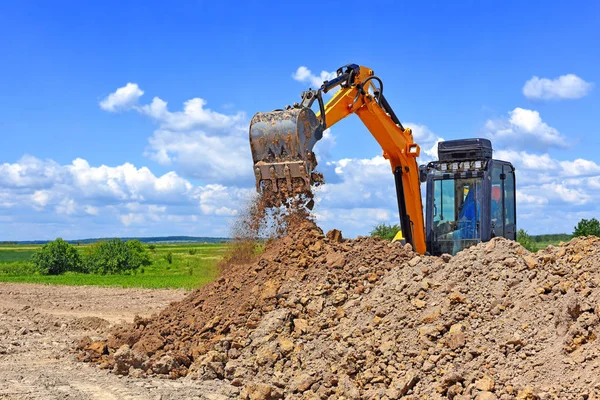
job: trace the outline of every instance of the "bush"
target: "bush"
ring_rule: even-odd
[[[171,251],[169,251],[169,252],[165,254],[164,259],[169,263],[167,264],[172,264],[173,259],[173,255]]]
[[[585,236],[589,236],[594,235],[592,236],[600,237],[600,222],[595,218],[590,219],[592,220],[582,219],[575,228],[574,226],[574,231],[573,236],[576,237]]]
[[[188,251],[190,255],[195,255],[197,252],[197,250],[195,249],[189,249]]]
[[[37,272],[44,275],[58,275],[68,271],[76,272],[81,271],[81,257],[76,248],[58,237],[57,239],[44,245],[44,246],[33,254],[32,258],[32,262]]]
[[[537,251],[537,247],[535,243],[533,238],[523,229],[519,229],[517,233],[517,242],[526,249],[530,251],[530,252],[534,252]]]
[[[86,266],[88,272],[104,275],[131,272],[142,266],[147,266],[151,264],[150,258],[143,244],[138,240],[121,241],[120,239],[112,239],[100,242],[90,247],[86,259]]]
[[[148,247],[149,250],[153,252],[155,252],[156,248],[156,245],[154,244],[149,244]]]
[[[373,238],[377,236],[387,240],[392,240],[399,231],[401,231],[401,227],[398,224],[390,225],[384,223],[376,225],[370,233]]]

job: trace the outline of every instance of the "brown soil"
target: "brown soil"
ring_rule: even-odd
[[[0,283],[0,399],[78,400],[83,399],[178,399],[187,398],[219,400],[239,398],[239,389],[222,382],[200,382],[183,379],[175,381],[155,378],[142,381],[129,377],[118,376],[77,361],[74,348],[84,335],[100,341],[117,324],[131,323],[137,314],[147,316],[163,308],[171,302],[184,298],[188,292],[180,290],[160,290],[62,286],[26,284]]]
[[[349,399],[441,398],[462,399],[572,399],[599,398],[600,394],[600,273],[597,266],[600,255],[600,238],[585,238],[532,254],[516,243],[498,238],[452,256],[433,257],[419,256],[409,248],[372,238],[343,239],[339,231],[326,235],[312,222],[306,219],[283,238],[272,242],[257,261],[242,265],[231,265],[221,278],[152,317],[136,319],[134,326],[114,330],[106,341],[82,341],[80,359],[97,363],[102,368],[121,375],[183,377],[201,382],[222,382],[241,388],[240,397],[252,399],[290,398]]]

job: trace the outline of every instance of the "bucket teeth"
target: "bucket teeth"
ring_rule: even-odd
[[[289,165],[285,165],[284,168],[284,174],[286,182],[286,186],[289,192],[293,191],[292,190],[292,178],[290,170]]]
[[[272,182],[272,187],[271,185],[272,191],[276,192],[278,191],[277,178],[274,166],[272,164],[269,169],[269,175],[270,179]]]

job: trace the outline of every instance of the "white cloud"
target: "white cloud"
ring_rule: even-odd
[[[317,218],[325,229],[338,228],[346,229],[346,235],[367,234],[375,224],[383,222],[395,223],[394,219],[397,214],[397,205],[394,179],[389,162],[380,155],[369,159],[344,159],[328,162],[329,171],[332,171],[335,176],[325,176],[326,184],[317,189],[316,195],[317,205],[316,210]]]
[[[144,93],[135,83],[127,83],[124,87],[120,87],[114,92],[109,95],[99,103],[100,107],[106,111],[115,112],[132,108],[136,104],[138,100]]]
[[[154,132],[153,136],[149,139],[150,147],[146,152],[148,156],[162,165],[175,165],[179,172],[184,176],[201,179],[207,182],[211,182],[248,184],[253,182],[254,177],[252,173],[252,162],[247,135],[210,136],[203,131],[177,132],[159,129]]]
[[[194,98],[185,102],[183,111],[175,112],[170,112],[167,107],[167,102],[155,96],[151,104],[136,108],[141,112],[158,121],[162,129],[180,131],[187,131],[196,128],[206,128],[216,130],[230,129],[235,128],[235,125],[245,120],[245,113],[239,113],[232,115],[222,114],[203,107],[208,103],[203,99],[199,98]]]
[[[335,72],[321,71],[320,75],[314,75],[308,68],[304,66],[300,66],[292,76],[293,79],[299,82],[306,83],[310,84],[310,88],[317,89],[321,87],[324,81],[333,79],[337,76]]]
[[[590,160],[581,159],[569,160],[561,160],[551,157],[548,153],[538,154],[524,151],[504,150],[495,151],[495,158],[510,161],[516,167],[518,218],[520,226],[534,234],[547,233],[572,232],[572,227],[581,218],[588,218],[599,215],[600,208],[594,200],[600,196],[600,165]],[[562,220],[557,215],[561,215],[566,219]]]
[[[540,150],[546,150],[553,147],[562,148],[567,147],[567,139],[554,128],[542,121],[539,112],[518,107],[509,112],[509,118],[505,118],[496,120],[488,120],[485,125],[484,133],[491,139],[495,146],[503,147],[511,149],[519,149],[524,148]]]
[[[587,82],[576,75],[572,74],[566,74],[555,79],[541,78],[535,76],[526,82],[523,88],[523,93],[527,98],[534,99],[577,99],[585,96],[593,89],[593,83]]]
[[[31,195],[31,199],[34,203],[34,208],[36,204],[39,208],[41,208],[45,207],[48,203],[50,199],[50,192],[47,190],[37,190]]]
[[[552,158],[548,153],[540,154],[536,154],[523,151],[499,150],[495,152],[495,158],[503,160],[510,161],[517,169],[527,171],[528,181],[536,182],[545,181],[544,176],[552,178],[568,178],[599,175],[600,173],[600,165],[592,161],[579,158],[572,161],[566,160],[562,161]]]
[[[111,107],[106,106],[101,103],[101,107],[109,111],[131,109],[150,118],[160,126],[148,140],[149,145],[144,154],[164,166],[173,166],[177,172],[185,177],[200,179],[207,183],[216,182],[228,184],[232,183],[251,182],[253,178],[252,163],[248,138],[248,121],[245,113],[239,112],[232,114],[219,113],[206,107],[207,103],[204,99],[198,97],[185,101],[182,111],[169,111],[167,102],[155,96],[150,104],[137,105],[137,98],[143,93],[136,84],[129,84],[125,87],[118,89],[105,100]],[[129,85],[134,85],[136,90],[128,89]]]
[[[43,188],[52,184],[55,180],[59,178],[62,171],[58,164],[50,160],[44,161],[34,157],[26,155],[21,158],[19,162],[11,164],[7,163],[0,164],[0,187],[6,187],[13,188],[26,187]]]
[[[84,209],[87,214],[95,216],[99,214],[99,208],[94,206],[88,205],[84,207]]]
[[[0,166],[5,171],[19,171],[0,181],[0,215],[6,212],[11,215],[18,226],[16,230],[2,228],[3,236],[0,240],[15,239],[19,231],[37,224],[45,224],[46,232],[36,228],[20,239],[31,239],[34,233],[42,238],[51,238],[56,234],[67,235],[78,230],[84,220],[87,225],[96,224],[102,231],[94,233],[84,233],[83,236],[113,236],[123,228],[135,229],[134,234],[139,234],[145,227],[160,225],[174,230],[173,234],[181,234],[184,226],[192,234],[212,235],[211,229],[222,235],[227,235],[228,217],[234,216],[237,211],[250,197],[254,190],[216,185],[197,186],[172,171],[159,176],[155,175],[146,167],[136,167],[129,163],[116,166],[91,166],[86,160],[79,158],[66,165],[61,165],[51,160],[41,160],[28,156],[16,162]],[[204,222],[194,228],[192,221],[202,218]],[[173,221],[179,221],[172,228]]]

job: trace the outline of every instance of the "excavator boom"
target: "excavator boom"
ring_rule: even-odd
[[[370,69],[353,64],[337,69],[337,77],[324,83],[320,89],[307,91],[302,94],[302,102],[284,110],[278,110],[268,113],[258,113],[253,117],[250,128],[250,142],[253,158],[257,189],[276,191],[286,188],[289,192],[297,185],[304,185],[307,189],[313,182],[313,171],[317,164],[313,151],[314,144],[322,138],[323,131],[351,114],[356,114],[382,147],[383,155],[390,163],[395,180],[401,225],[404,238],[420,253],[426,252],[423,212],[420,190],[419,168],[416,160],[420,152],[419,146],[414,142],[411,130],[403,127],[383,95],[383,83]],[[325,105],[321,95],[339,86],[341,87]],[[310,107],[317,100],[321,111],[316,115]]]

